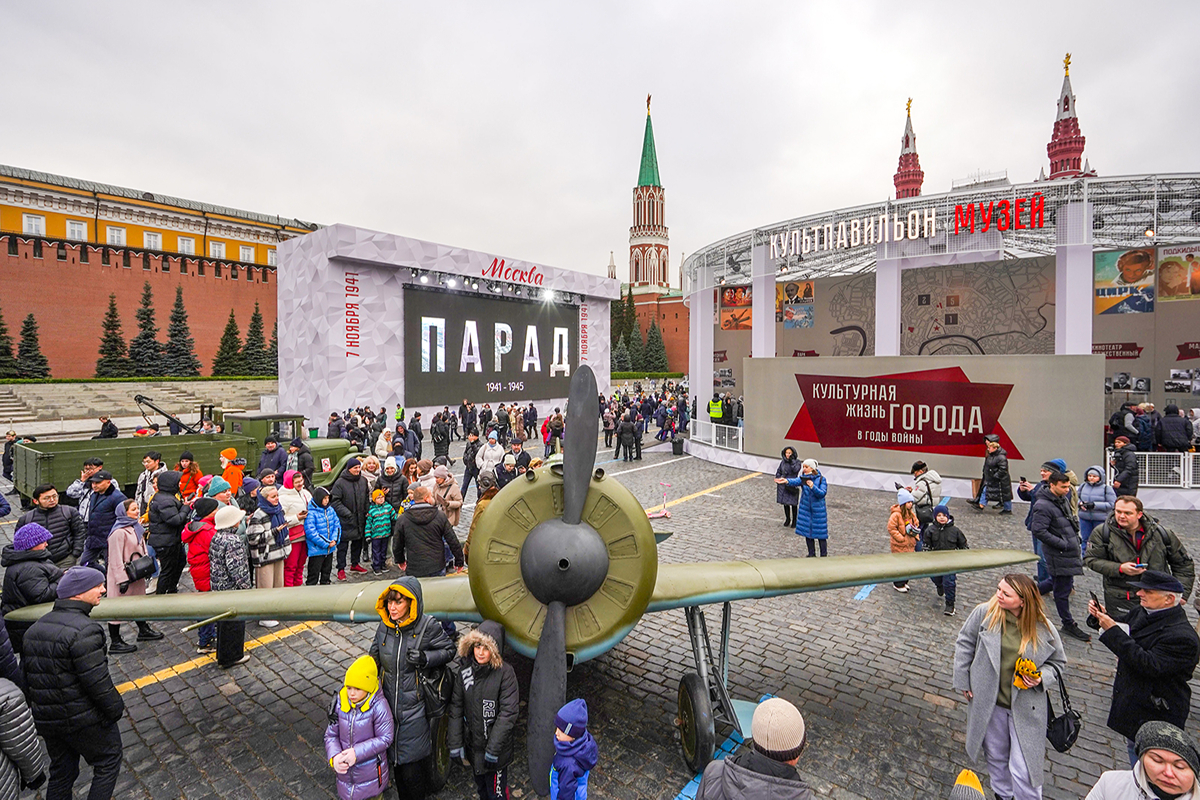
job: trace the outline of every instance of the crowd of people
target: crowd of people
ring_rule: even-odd
[[[1108,424],[1111,442],[1122,435],[1137,451],[1150,452],[1158,451],[1175,452],[1186,452],[1200,441],[1200,408],[1194,408],[1189,412],[1172,403],[1165,406],[1163,413],[1158,412],[1153,402],[1126,402],[1110,416]]]
[[[557,407],[540,419],[534,406],[464,403],[433,414],[428,430],[434,457],[424,459],[422,414],[358,409],[331,415],[327,434],[356,442],[361,450],[328,487],[313,487],[314,460],[303,440],[266,440],[255,469],[233,449],[224,451],[210,474],[185,450],[175,460],[149,449],[137,480],[123,490],[99,458],[88,458],[70,487],[38,486],[4,553],[3,613],[32,604],[53,603],[53,610],[34,624],[7,622],[0,629],[0,798],[48,782],[48,797],[69,797],[82,758],[93,767],[92,797],[110,797],[120,768],[122,701],[109,676],[107,659],[164,637],[146,621],[137,621],[135,641],[113,623],[105,631],[87,617],[101,597],[178,593],[185,564],[196,592],[327,584],[354,573],[396,574],[376,601],[380,620],[367,654],[353,663],[330,704],[324,751],[343,800],[369,800],[392,790],[399,798],[424,798],[430,790],[433,728],[448,713],[450,755],[467,765],[482,800],[506,799],[520,691],[504,654],[504,630],[490,621],[464,634],[424,613],[419,580],[467,569],[471,543],[456,534],[469,484],[477,486],[471,529],[500,489],[562,448],[567,416]],[[1062,637],[1090,640],[1072,615],[1073,579],[1089,568],[1103,577],[1103,596],[1087,603],[1086,623],[1117,659],[1108,726],[1127,741],[1130,769],[1104,773],[1089,799],[1200,796],[1195,784],[1200,755],[1183,731],[1191,707],[1189,681],[1200,658],[1200,643],[1183,610],[1195,579],[1193,560],[1176,534],[1145,512],[1137,493],[1136,459],[1129,474],[1118,436],[1111,482],[1103,465],[1090,466],[1081,482],[1062,459],[1047,459],[1036,483],[1021,479],[1014,494],[1031,504],[1024,520],[1039,558],[1037,578],[1015,573],[1002,577],[992,598],[975,606],[957,634],[953,686],[968,702],[966,752],[986,763],[997,798],[1042,797],[1048,698],[1071,680]],[[753,720],[753,743],[740,754],[708,766],[697,798],[747,797],[760,790],[781,797],[813,797],[794,767],[808,742],[803,717],[787,700],[760,703]],[[968,540],[934,469],[919,460],[880,520],[892,552],[967,549]],[[651,423],[665,440],[686,431],[690,418],[686,391],[669,385],[618,391],[598,401],[606,444],[635,460]],[[809,557],[828,557],[827,481],[818,463],[785,446],[776,474],[776,502],[784,507],[784,525],[805,538]],[[552,797],[578,797],[599,757],[582,699],[559,710]],[[1011,513],[1013,490],[1004,449],[994,437],[987,443],[979,492],[968,505]],[[224,621],[199,628],[197,650],[226,668],[246,662],[244,623]],[[956,575],[931,578],[948,616],[956,614]],[[461,482],[451,472],[450,442],[465,438]],[[425,688],[437,673],[450,688],[440,700]],[[524,447],[539,429],[545,450],[539,459]],[[1053,597],[1061,625],[1052,626],[1045,612],[1044,595]],[[979,782],[972,777],[955,788],[965,798]]]

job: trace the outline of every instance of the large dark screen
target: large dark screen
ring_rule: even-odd
[[[464,397],[476,402],[519,401],[567,397],[571,373],[578,365],[579,310],[577,306],[494,298],[478,295],[426,290],[409,286],[404,290],[405,334],[405,403],[411,406],[456,406]]]

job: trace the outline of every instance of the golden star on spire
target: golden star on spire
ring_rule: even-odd
[[[651,98],[651,94],[648,93],[647,98],[647,113],[649,116],[650,112]]]
[[[906,112],[908,116],[911,116],[911,107],[913,100],[911,97],[908,97],[906,105]]]
[[[1069,77],[1069,68],[1071,60],[1071,53],[1067,52],[1063,61],[1064,69],[1064,74]]]

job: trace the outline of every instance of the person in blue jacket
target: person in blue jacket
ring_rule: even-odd
[[[305,536],[308,549],[308,565],[306,585],[329,585],[334,554],[341,537],[341,522],[336,512],[330,505],[330,495],[328,490],[323,487],[317,487],[313,492],[313,499],[309,501],[304,524]]]
[[[802,461],[800,476],[793,478],[775,478],[776,483],[800,488],[800,495],[796,513],[795,532],[799,535],[805,537],[808,551],[807,557],[814,557],[816,553],[816,543],[820,543],[820,557],[828,556],[827,549],[828,529],[825,499],[827,492],[827,480],[820,474],[817,460],[809,458]]]
[[[556,713],[555,754],[550,775],[550,797],[554,800],[586,800],[589,773],[598,763],[598,745],[588,730],[588,712],[586,701],[581,698],[568,702]]]
[[[1088,541],[1092,531],[1096,527],[1104,524],[1108,516],[1112,512],[1116,499],[1115,491],[1106,481],[1105,471],[1101,465],[1094,465],[1085,470],[1084,483],[1079,486],[1079,517],[1082,548],[1086,552]]]

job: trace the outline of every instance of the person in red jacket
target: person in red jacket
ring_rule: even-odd
[[[220,505],[214,498],[201,497],[192,505],[193,520],[186,525],[182,532],[182,540],[187,547],[187,558],[193,583],[198,592],[210,591],[210,577],[209,548],[215,531],[214,516]],[[200,628],[197,652],[204,654],[215,653],[216,623],[211,623]]]

